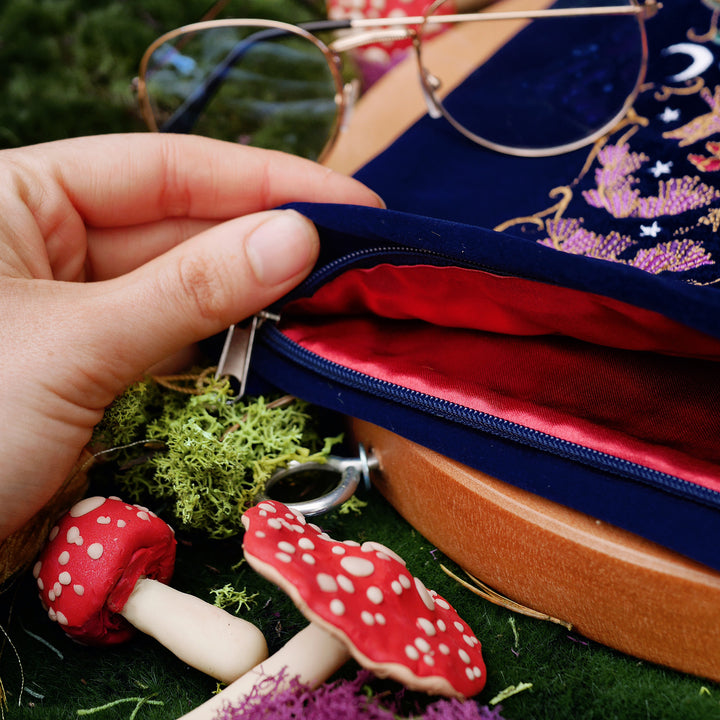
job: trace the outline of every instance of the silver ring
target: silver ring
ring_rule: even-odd
[[[359,458],[344,458],[330,455],[325,463],[301,463],[274,473],[268,481],[262,499],[273,499],[282,502],[289,507],[300,512],[307,517],[321,515],[343,504],[353,496],[362,482],[364,489],[369,490],[371,486],[370,471],[378,467],[378,462],[374,456],[367,454],[363,446],[359,444]],[[328,481],[324,483],[319,495],[314,494],[312,477],[331,476]],[[312,496],[307,499],[286,500],[284,496],[289,491],[304,498],[309,492]],[[332,482],[332,476],[336,476],[338,481]],[[303,476],[309,479],[303,484]]]

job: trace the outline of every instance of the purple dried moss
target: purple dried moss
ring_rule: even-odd
[[[354,680],[343,680],[324,684],[314,690],[302,684],[295,677],[287,683],[283,674],[265,679],[260,687],[237,705],[226,705],[217,716],[217,720],[339,720],[399,720],[403,717],[428,720],[503,720],[499,707],[492,709],[470,700],[442,699],[432,702],[424,708],[418,708],[405,715],[408,711],[404,691],[375,693],[368,687],[374,676],[367,671],[360,671]]]

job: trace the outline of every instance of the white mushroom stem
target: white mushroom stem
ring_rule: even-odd
[[[156,639],[187,664],[225,683],[231,683],[267,657],[268,652],[264,636],[256,626],[194,596],[183,593],[163,583],[142,577],[136,584],[121,613],[133,626]]]
[[[226,705],[238,705],[252,693],[257,693],[257,689],[265,678],[278,677],[284,669],[286,682],[296,677],[302,684],[315,688],[327,679],[350,659],[350,654],[345,644],[316,624],[311,623],[285,644],[281,649],[200,706],[183,716],[180,720],[213,720],[217,717],[218,711]],[[276,684],[268,683],[268,689],[277,689]]]

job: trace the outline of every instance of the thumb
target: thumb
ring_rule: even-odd
[[[150,367],[189,345],[218,332],[260,310],[286,293],[308,274],[317,257],[319,242],[316,227],[306,218],[292,210],[275,210],[232,220],[205,231],[130,273],[109,281],[84,286],[93,290],[93,302],[85,304],[86,311],[93,309],[83,331],[85,348],[94,350],[94,356],[84,360],[95,365],[94,378],[105,368],[111,386],[97,389],[104,397],[95,398],[102,405]]]
[[[0,373],[4,380],[0,422],[4,435],[0,453],[3,480],[0,484],[0,540],[18,528],[48,501],[67,476],[105,408],[124,388],[163,358],[250,315],[283,295],[309,272],[318,252],[318,235],[312,223],[294,211],[273,211],[237,219],[211,228],[127,274],[108,281],[81,284],[0,275],[0,335],[3,339]]]

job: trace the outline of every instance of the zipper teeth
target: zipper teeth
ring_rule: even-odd
[[[322,284],[327,276],[331,275],[339,269],[343,269],[359,260],[380,255],[390,260],[388,256],[417,257],[428,257],[451,261],[454,266],[470,268],[491,272],[496,275],[505,275],[505,274],[484,264],[467,260],[463,260],[445,253],[423,248],[409,248],[401,246],[379,246],[377,247],[360,249],[331,261],[311,274],[298,288],[298,294],[314,290],[318,285]]]
[[[631,479],[653,484],[684,496],[689,495],[718,507],[720,503],[720,495],[715,491],[683,479],[592,448],[586,447],[510,421],[439,398],[377,378],[330,361],[304,348],[288,338],[273,325],[264,336],[271,344],[281,346],[288,351],[284,354],[326,378],[329,372],[347,386],[371,392],[374,396],[395,401],[401,400],[405,405],[432,413],[452,421],[462,420],[464,424],[516,442],[545,451],[604,470],[610,469]]]

